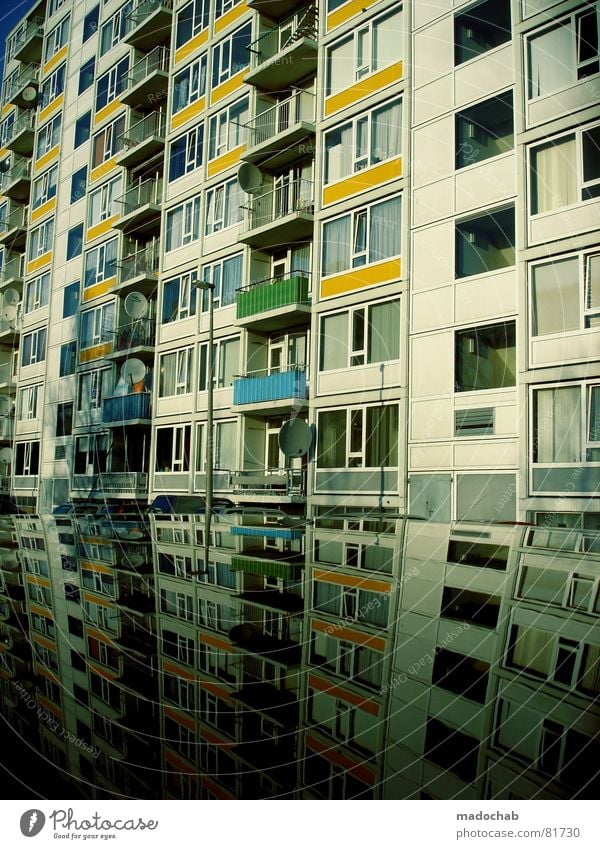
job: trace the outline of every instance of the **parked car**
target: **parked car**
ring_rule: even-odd
[[[178,495],[164,494],[156,497],[148,509],[148,513],[155,514],[203,514],[205,511],[205,500],[204,496],[198,495]],[[220,513],[229,508],[234,508],[235,504],[230,499],[222,497],[213,498],[212,505],[212,513]]]

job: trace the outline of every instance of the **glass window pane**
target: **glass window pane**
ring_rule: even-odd
[[[534,316],[533,333],[535,337],[554,333],[578,330],[580,326],[580,299],[579,262],[577,258],[568,259],[535,267],[533,271],[533,304]]]

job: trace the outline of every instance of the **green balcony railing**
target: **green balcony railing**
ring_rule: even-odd
[[[242,319],[259,313],[297,304],[308,304],[309,274],[305,272],[292,272],[288,277],[280,278],[274,278],[251,285],[239,291],[236,300],[236,319]]]

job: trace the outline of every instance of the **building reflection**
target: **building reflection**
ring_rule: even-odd
[[[311,522],[273,510],[249,507],[214,515],[209,561],[205,563],[203,515],[0,517],[0,693],[3,719],[13,741],[4,758],[23,781],[32,769],[47,783],[46,796],[72,780],[72,794],[92,798],[252,799],[267,798],[507,799],[592,797],[598,793],[600,661],[600,533],[519,525],[437,524],[390,514],[318,513]]]

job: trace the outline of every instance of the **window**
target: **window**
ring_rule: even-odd
[[[76,350],[77,344],[75,340],[73,340],[61,345],[59,359],[59,376],[62,377],[74,374],[76,361]]]
[[[399,255],[401,251],[401,196],[397,196],[368,206],[327,222],[323,226],[323,274],[328,275],[337,273]]]
[[[83,223],[80,223],[69,230],[67,234],[67,244],[66,257],[67,261],[81,255],[83,243]]]
[[[94,135],[93,140],[92,168],[96,168],[116,155],[123,148],[123,140],[122,135],[125,131],[125,116],[123,115]]]
[[[455,391],[460,392],[477,391],[487,389],[495,389],[516,386],[516,364],[515,321],[500,324],[484,326],[456,332],[455,343]]]
[[[222,470],[233,470],[237,468],[237,461],[236,457],[237,449],[237,423],[234,421],[220,421],[215,424],[214,457],[215,468]]]
[[[42,307],[47,305],[49,300],[50,273],[48,272],[27,282],[25,289],[24,308],[24,313],[27,314]]]
[[[504,43],[511,40],[511,27],[510,0],[486,0],[455,17],[455,64],[459,65]]]
[[[72,204],[85,197],[87,182],[87,166],[85,166],[73,173],[71,180],[71,188],[70,201]]]
[[[588,200],[600,197],[600,124],[585,130],[581,130],[534,148],[530,151],[531,175],[531,214],[538,214],[565,207]]]
[[[59,437],[71,436],[72,432],[73,416],[73,402],[62,402],[57,404],[56,436]]]
[[[158,428],[156,434],[156,472],[188,472],[190,468],[191,425],[177,425],[175,426]]]
[[[235,302],[236,290],[242,286],[243,255],[239,254],[202,267],[202,281],[213,286],[212,293],[214,308],[226,306]],[[208,310],[211,291],[205,289],[202,293],[202,310]]]
[[[326,97],[335,94],[351,86],[360,79],[401,59],[400,47],[402,43],[403,19],[401,11],[395,11],[370,21],[362,27],[355,29],[354,33],[328,49],[326,58],[327,68]]]
[[[175,44],[177,49],[194,37],[200,32],[208,27],[210,6],[209,0],[192,0],[177,12],[176,25],[176,37]]]
[[[49,8],[47,17],[49,18],[57,12],[68,0],[50,0]]]
[[[328,132],[325,136],[325,183],[329,183],[345,178],[353,173],[400,155],[402,147],[402,100],[396,100],[389,104],[361,115],[357,118]]]
[[[321,318],[320,344],[320,371],[326,371],[400,359],[400,300],[397,299],[326,316]]]
[[[172,114],[175,114],[191,104],[196,102],[205,95],[206,91],[207,56],[205,54],[183,70],[176,74],[173,81]]]
[[[456,227],[455,276],[460,278],[513,266],[515,262],[515,218],[514,207],[498,211],[457,223]]]
[[[163,685],[164,697],[181,708],[185,710],[191,711],[195,710],[195,683],[180,677],[176,677],[163,671]]]
[[[197,290],[195,284],[198,275],[195,270],[165,281],[163,288],[162,324],[186,319],[196,314],[196,308]]]
[[[162,355],[160,359],[159,397],[168,397],[185,394],[191,392],[191,379],[193,356],[193,348],[190,347]]]
[[[169,159],[169,182],[173,181],[201,167],[203,159],[203,124],[200,124],[173,141],[170,146]]]
[[[89,287],[115,276],[117,259],[118,237],[108,242],[104,243],[93,249],[86,251],[84,262],[84,287]]]
[[[85,16],[84,21],[82,43],[84,43],[96,33],[98,29],[99,13],[99,5],[97,5]]]
[[[49,252],[52,247],[54,220],[52,219],[44,222],[36,228],[29,232],[28,257],[29,262]]]
[[[121,207],[117,199],[122,192],[122,176],[119,174],[89,194],[88,211],[88,227],[96,226],[111,217],[119,214]]]
[[[30,333],[23,335],[21,345],[21,366],[25,367],[45,360],[46,350],[46,328],[41,328]]]
[[[133,0],[129,0],[125,4],[104,23],[102,24],[100,32],[100,56],[102,56],[118,44],[128,33],[132,28],[132,22],[129,16],[133,9],[134,4]]]
[[[165,575],[170,575],[181,578],[191,578],[192,566],[192,558],[188,556],[177,554],[169,554],[162,552],[158,552],[158,572]]]
[[[115,317],[115,304],[112,302],[87,311],[83,312],[81,316],[81,325],[80,342],[81,348],[91,347],[106,342],[112,341],[115,329],[114,325]]]
[[[390,468],[398,465],[398,405],[321,411],[318,418],[318,435],[317,464],[319,468]]]
[[[38,440],[30,442],[20,442],[15,444],[15,475],[26,476],[36,475],[39,473],[40,447]]]
[[[78,87],[78,95],[82,94],[93,85],[95,72],[95,57],[92,57],[80,67]]]
[[[116,710],[120,710],[121,700],[121,692],[118,687],[96,673],[91,671],[90,676],[91,691],[93,695]]]
[[[566,333],[600,326],[600,254],[592,254],[567,257],[533,266],[531,270],[532,302],[532,333],[534,337]]]
[[[313,604],[315,611],[319,611],[343,618],[348,621],[357,621],[381,627],[387,626],[389,607],[389,598],[387,594],[362,591],[357,586],[343,585],[322,580],[318,580],[313,583],[314,591]]]
[[[566,88],[599,72],[600,66],[598,44],[600,6],[596,5],[581,12],[572,14],[556,23],[529,37],[527,41],[528,76],[528,95],[530,99],[546,96]]]
[[[215,13],[215,20],[219,18],[228,12],[233,8],[239,3],[243,0],[216,0]]]
[[[16,112],[14,110],[8,114],[6,118],[0,122],[0,145],[2,148],[6,147],[8,142],[12,139],[13,129],[15,122],[15,116]]]
[[[93,475],[106,472],[108,459],[108,436],[105,432],[85,436],[77,437],[75,443],[74,468],[75,474],[88,475]],[[96,582],[101,580],[102,591],[114,594],[114,577],[98,572],[93,572]],[[86,572],[82,569],[82,578],[84,586],[90,586],[86,581]],[[97,585],[89,588],[100,590]]]
[[[38,130],[36,145],[36,152],[35,157],[38,159],[59,144],[61,131],[61,114],[59,114]]]
[[[129,69],[129,56],[127,55],[108,71],[99,77],[96,84],[96,91],[95,110],[97,112],[116,99],[122,91],[126,88]]]
[[[348,680],[355,680],[367,687],[377,689],[382,685],[383,656],[381,652],[348,642],[339,640],[325,634],[316,634],[314,640],[311,653],[311,663],[324,666],[331,672]]]
[[[40,92],[40,104],[41,108],[46,107],[62,94],[64,91],[66,71],[66,63],[62,63],[50,76],[46,78],[41,87]]]
[[[533,443],[533,462],[541,464],[595,462],[600,461],[600,384],[577,384],[534,390],[533,397],[534,432]]]
[[[32,209],[35,210],[52,198],[56,197],[57,188],[58,164],[54,166],[34,180],[32,190]]]
[[[166,252],[174,250],[198,240],[200,236],[200,196],[197,196],[174,208],[167,213]]]
[[[111,368],[97,369],[86,371],[79,375],[78,386],[78,411],[90,411],[100,409],[103,398],[110,394],[111,385]]]
[[[74,149],[76,149],[86,142],[90,138],[91,126],[91,112],[89,111],[78,118],[75,123],[74,138]]]
[[[249,52],[248,48],[252,38],[252,23],[248,22],[214,47],[212,54],[212,88],[214,89],[248,66],[249,62]]]
[[[243,218],[243,211],[244,195],[236,177],[222,184],[208,190],[206,194],[206,217],[205,234],[210,235],[239,223]]]
[[[23,388],[19,390],[17,405],[17,418],[22,421],[36,419],[39,414],[39,406],[41,385],[35,384]]]
[[[246,141],[247,132],[245,125],[249,120],[249,98],[246,97],[229,106],[211,117],[209,125],[209,142],[208,159],[211,160],[237,147]]]
[[[513,93],[509,92],[495,97],[457,113],[456,118],[456,168],[461,168],[487,159],[513,149],[514,145],[513,104]]]
[[[239,338],[224,340],[219,340],[213,347],[215,361],[214,366],[214,388],[222,388],[232,386],[234,378],[239,371],[239,364],[240,342]],[[200,347],[199,380],[199,391],[206,391],[207,387],[208,346],[205,342]]]
[[[182,592],[173,591],[162,588],[160,595],[160,609],[162,613],[165,613],[187,621],[193,621],[194,617],[194,612],[193,597]]]
[[[188,665],[194,665],[195,647],[195,641],[191,638],[173,631],[167,630],[162,630],[162,650],[163,654]]]
[[[70,27],[70,16],[68,15],[55,26],[47,33],[44,48],[44,55],[43,62],[46,63],[54,56],[68,43]]]

